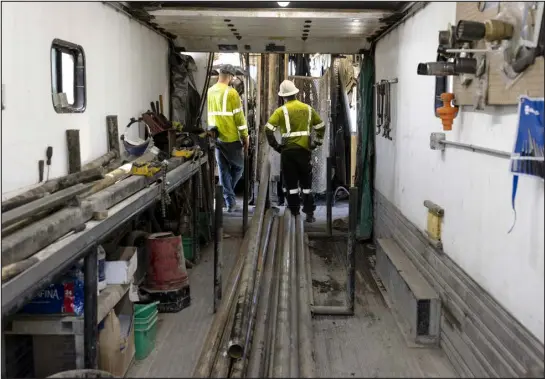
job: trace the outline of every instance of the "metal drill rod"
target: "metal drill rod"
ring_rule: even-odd
[[[259,222],[254,224],[248,231],[248,249],[243,273],[236,303],[235,318],[230,334],[228,346],[228,354],[233,358],[242,358],[244,351],[244,347],[246,343],[246,336],[245,332],[248,326],[251,296],[253,292],[256,271],[258,262],[260,238],[263,228],[263,215]]]
[[[244,173],[243,204],[243,210],[242,231],[243,235],[246,233],[248,225],[248,214],[249,192],[249,156],[247,150],[244,153]]]
[[[290,291],[289,318],[290,342],[289,348],[290,370],[290,378],[299,378],[299,356],[298,352],[299,344],[299,315],[299,287],[297,273],[297,262],[296,225],[301,217],[299,215],[292,218],[290,237],[290,276],[289,287]]]
[[[252,340],[251,352],[245,376],[252,378],[265,378],[264,370],[266,359],[267,349],[267,345],[269,341],[268,336],[269,331],[274,308],[274,290],[275,284],[273,279],[277,277],[276,270],[278,260],[276,254],[279,235],[279,228],[280,220],[278,217],[274,217],[270,239],[268,244],[262,282],[260,286],[256,286],[256,290],[259,290],[259,302],[257,307],[256,324]]]
[[[286,209],[284,219],[283,238],[283,242],[281,254],[281,267],[279,281],[279,289],[276,322],[276,327],[274,339],[274,355],[271,361],[272,368],[269,372],[269,377],[276,378],[285,378],[289,376],[290,372],[290,368],[289,345],[290,341],[289,318],[289,298],[291,294],[290,290],[291,258],[291,236],[293,217],[289,209]]]
[[[260,180],[260,185],[257,206],[251,221],[251,225],[244,238],[248,243],[248,248],[244,270],[240,286],[238,290],[235,321],[230,332],[229,347],[229,355],[234,358],[241,358],[245,344],[245,336],[244,332],[248,326],[248,318],[250,307],[251,296],[253,290],[261,232],[263,222],[266,196],[269,186],[270,163],[268,157],[269,148],[265,146],[262,150],[262,166]]]
[[[285,230],[285,223],[288,217],[285,212],[279,225],[276,252],[275,263],[273,269],[273,275],[272,279],[273,285],[272,295],[270,298],[270,309],[268,314],[270,319],[267,326],[267,340],[265,350],[265,360],[260,372],[260,375],[253,377],[268,378],[272,377],[274,359],[275,355],[274,345],[275,346],[278,310],[278,305],[280,290],[280,280],[281,274],[283,245]]]
[[[215,206],[214,229],[214,297],[213,301],[215,314],[221,302],[222,296],[222,266],[223,256],[222,252],[223,238],[223,211],[222,207],[223,195],[223,186],[217,184],[215,194]]]
[[[226,325],[232,324],[229,321],[231,317],[235,297],[239,283],[245,258],[245,252],[242,248],[239,253],[239,257],[233,268],[226,286],[227,291],[222,301],[215,317],[209,330],[198,360],[192,375],[193,378],[209,378],[215,359],[217,353],[220,348],[221,341]]]
[[[332,197],[332,159],[329,155],[326,160],[326,174],[327,178],[326,187],[326,215],[327,227],[326,231],[327,235],[331,236],[333,232],[332,225],[332,204],[333,200]]]
[[[271,234],[273,230],[273,223],[276,219],[277,209],[269,209],[265,216],[263,233],[261,239],[261,243],[260,252],[257,265],[257,270],[251,304],[248,327],[245,333],[246,334],[244,350],[242,358],[235,361],[232,367],[230,377],[233,378],[241,378],[246,376],[246,372],[248,365],[248,360],[253,338],[255,322],[258,305],[260,301],[261,286],[264,269],[266,269],[265,264],[267,260],[267,256],[269,251],[268,247],[271,240]]]
[[[305,256],[304,259],[304,263],[307,279],[308,295],[308,299],[311,310],[314,305],[314,297],[312,283],[312,278],[311,259],[309,245],[309,236],[305,232],[304,241],[304,252]]]
[[[224,378],[228,377],[231,364],[231,357],[227,353],[228,344],[228,340],[229,334],[226,332],[224,332],[221,338],[221,342],[219,348],[216,353],[214,357],[213,364],[209,377],[214,378]],[[226,323],[226,327],[227,327],[233,324],[235,316],[235,307],[237,303],[233,302],[230,308],[228,316]]]
[[[298,309],[298,333],[299,377],[304,378],[312,378],[315,376],[314,367],[314,362],[312,357],[313,345],[313,341],[312,318],[310,308],[311,304],[309,294],[309,287],[312,291],[312,284],[309,285],[310,277],[306,263],[305,239],[304,232],[303,218],[299,215],[296,219],[296,228],[295,232],[296,240],[296,249],[297,263],[296,268],[298,281],[297,285],[299,294]]]
[[[357,215],[357,203],[358,187],[350,187],[349,208],[349,228],[347,246],[347,254],[346,258],[347,266],[347,282],[346,287],[347,291],[347,304],[344,306],[319,306],[313,305],[311,308],[313,315],[337,315],[354,316],[355,284],[355,257],[356,237]]]

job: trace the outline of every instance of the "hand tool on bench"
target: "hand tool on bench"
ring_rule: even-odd
[[[53,154],[53,148],[52,146],[48,146],[46,150],[46,156],[47,160],[46,163],[48,167],[47,170],[47,176],[46,181],[50,180],[49,179],[50,169],[52,156]]]

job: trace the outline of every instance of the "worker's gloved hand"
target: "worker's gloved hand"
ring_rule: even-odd
[[[273,149],[280,154],[281,154],[281,153],[283,150],[284,149],[284,145],[280,144],[276,145]]]
[[[208,135],[210,135],[212,138],[217,139],[219,135],[219,131],[218,131],[217,127],[213,127],[207,131]]]
[[[310,144],[310,150],[314,150],[318,147],[322,145],[315,142],[316,141],[311,141]]]

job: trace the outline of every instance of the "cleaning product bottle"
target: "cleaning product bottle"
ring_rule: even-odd
[[[100,244],[97,249],[97,254],[98,268],[97,272],[98,278],[98,285],[97,283],[98,293],[99,293],[104,289],[106,288],[105,265],[106,254],[104,249]]]

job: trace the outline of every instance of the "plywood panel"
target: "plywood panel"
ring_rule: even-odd
[[[502,105],[517,104],[519,95],[524,94],[534,97],[544,97],[544,61],[543,57],[537,58],[535,63],[524,72],[510,88],[507,88],[507,80],[502,76],[501,69],[503,61],[503,55],[500,53],[487,53],[488,65],[488,87],[488,97],[487,104],[492,105]],[[505,8],[506,3],[498,1],[498,5],[492,6],[480,12],[478,8],[478,2],[458,2],[456,9],[456,23],[460,20],[469,20],[483,22],[494,17]],[[456,96],[456,103],[459,105],[473,105],[475,100],[475,92],[478,87],[478,81],[474,80],[469,86],[465,87],[461,85],[459,77],[454,77],[454,92]],[[484,42],[480,41],[476,47],[480,49],[485,48]]]

